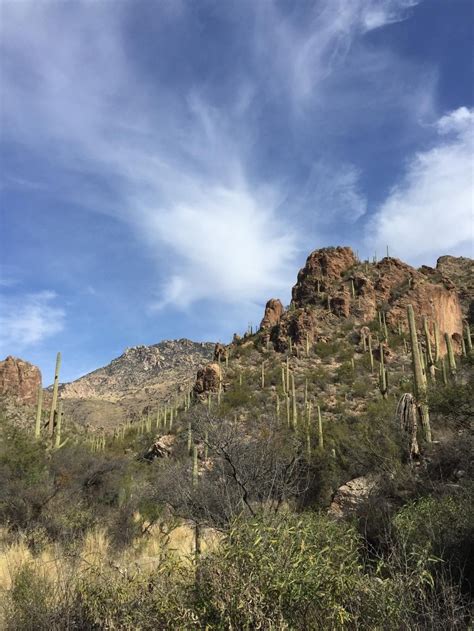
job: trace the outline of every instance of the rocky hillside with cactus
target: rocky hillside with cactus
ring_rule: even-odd
[[[40,603],[47,621],[71,615],[71,628],[113,628],[226,629],[406,629],[463,630],[471,627],[474,577],[473,441],[474,361],[471,332],[473,291],[469,271],[472,261],[443,257],[435,268],[416,269],[392,257],[361,262],[349,247],[312,251],[297,277],[289,307],[276,298],[268,300],[259,329],[234,338],[230,344],[200,345],[182,341],[131,349],[109,365],[73,383],[60,385],[60,355],[57,362],[55,384],[35,409],[31,405],[21,432],[13,417],[0,416],[5,431],[0,432],[0,523],[7,524],[12,549],[18,532],[33,550],[48,546],[61,553],[64,585],[51,578],[52,596]],[[43,568],[30,564],[13,576],[10,594],[12,629],[23,628],[17,621],[31,618],[32,593],[45,593]],[[96,531],[106,538],[105,555],[96,560],[87,555],[87,537]],[[180,557],[172,540],[173,531],[185,527],[191,543]]]

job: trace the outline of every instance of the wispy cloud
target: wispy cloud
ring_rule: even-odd
[[[346,161],[342,164],[325,156],[324,148],[316,149],[308,162],[301,163],[310,173],[306,194],[289,197],[286,184],[257,159],[261,141],[262,102],[281,103],[289,129],[294,123],[294,144],[305,144],[306,125],[293,121],[308,104],[324,103],[324,114],[314,114],[316,121],[321,120],[321,129],[342,106],[345,119],[357,98],[350,85],[326,81],[338,73],[344,77],[352,48],[367,32],[406,18],[415,0],[320,0],[307,12],[269,0],[255,3],[243,2],[244,24],[252,28],[254,36],[247,49],[248,61],[223,90],[209,80],[173,86],[174,76],[148,75],[129,53],[126,26],[133,3],[4,3],[4,23],[2,35],[4,90],[3,126],[6,136],[42,154],[54,155],[59,167],[76,176],[90,175],[104,180],[115,194],[91,202],[83,191],[80,202],[128,224],[156,263],[157,285],[154,306],[172,305],[184,309],[197,300],[210,299],[231,303],[251,302],[287,291],[294,270],[297,247],[309,238],[297,217],[299,203],[318,215],[317,227],[341,219],[350,223],[366,213],[366,200],[359,184],[359,167]],[[377,50],[369,53],[359,47],[351,62],[365,76],[385,77],[388,63],[393,70],[398,60]],[[168,26],[189,19],[190,6],[180,2],[156,4],[156,39],[166,40]],[[381,91],[367,81],[371,94]],[[61,194],[61,178],[56,178],[55,186]],[[400,96],[391,92],[392,103]],[[412,112],[412,103],[402,107]],[[278,151],[285,152],[282,139]]]
[[[360,170],[350,163],[333,164],[329,161],[321,160],[313,165],[308,179],[301,195],[301,203],[305,205],[312,204],[314,208],[318,210],[315,221],[319,227],[338,221],[353,223],[365,214],[367,210],[367,200],[362,190],[360,182]]]
[[[48,338],[62,331],[65,323],[65,311],[54,304],[57,295],[51,291],[44,291],[13,297],[0,296],[0,354],[12,348],[19,352],[39,344]]]
[[[432,148],[417,154],[409,161],[403,178],[392,190],[374,218],[368,243],[380,250],[388,243],[397,255],[418,262],[431,260],[442,252],[471,255],[474,233],[474,177],[473,170],[474,110],[462,107],[441,117],[433,128],[436,135]]]
[[[293,5],[293,11],[284,13],[279,3],[274,0],[267,0],[256,3],[257,18],[256,47],[259,55],[263,61],[262,69],[266,74],[266,80],[273,82],[274,89],[281,93],[281,85],[286,86],[285,92],[297,108],[305,104],[308,99],[314,100],[322,97],[318,89],[322,83],[343,65],[356,38],[370,31],[407,18],[409,14],[409,10],[418,4],[420,0],[325,0],[313,3],[312,8],[309,13],[301,2]],[[272,68],[273,72],[268,74],[268,68]]]

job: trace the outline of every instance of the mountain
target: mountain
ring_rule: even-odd
[[[72,382],[60,385],[60,397],[64,402],[65,416],[82,425],[102,426],[106,428],[117,425],[127,419],[134,419],[140,417],[150,409],[166,401],[173,395],[189,387],[199,366],[211,359],[215,344],[207,342],[196,342],[186,339],[163,341],[157,344],[148,346],[143,345],[129,348],[119,357],[106,366],[98,369]]]

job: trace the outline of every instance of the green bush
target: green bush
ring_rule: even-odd
[[[309,513],[300,515],[289,514],[263,520],[255,520],[236,523],[220,550],[206,558],[200,571],[199,605],[203,625],[215,629],[325,629],[342,628],[351,618],[347,605],[359,579],[358,536],[350,526],[333,522],[316,514]]]
[[[409,504],[402,508],[394,518],[393,522],[398,543],[411,553],[423,550],[449,564],[451,570],[458,580],[463,579],[466,583],[471,585],[474,578],[474,522],[473,485],[469,484],[464,488],[458,488],[456,493],[439,497],[429,496]]]

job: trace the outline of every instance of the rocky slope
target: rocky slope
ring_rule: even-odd
[[[299,271],[297,281],[292,290],[292,307],[285,313],[274,307],[279,301],[268,301],[262,325],[277,351],[284,352],[291,341],[294,345],[304,345],[308,338],[312,343],[323,338],[339,324],[350,320],[355,326],[370,323],[382,312],[385,316],[387,324],[393,331],[406,330],[406,306],[412,303],[420,326],[424,315],[438,324],[441,334],[448,333],[457,345],[463,330],[463,320],[473,299],[473,287],[469,284],[468,275],[456,275],[454,280],[444,275],[442,262],[440,269],[423,268],[418,270],[395,258],[387,257],[376,263],[360,262],[348,246],[316,250],[310,254],[304,267]],[[450,269],[458,269],[457,259],[449,256],[439,260],[451,259]],[[441,352],[445,353],[445,344],[441,338]]]
[[[138,418],[150,408],[155,407],[180,391],[189,386],[198,368],[211,359],[214,347],[214,343],[199,343],[185,339],[164,341],[154,345],[128,348],[121,356],[113,360],[110,364],[84,376],[73,382],[60,385],[60,396],[64,401],[66,415],[77,423],[95,426],[111,427],[128,419]]]

